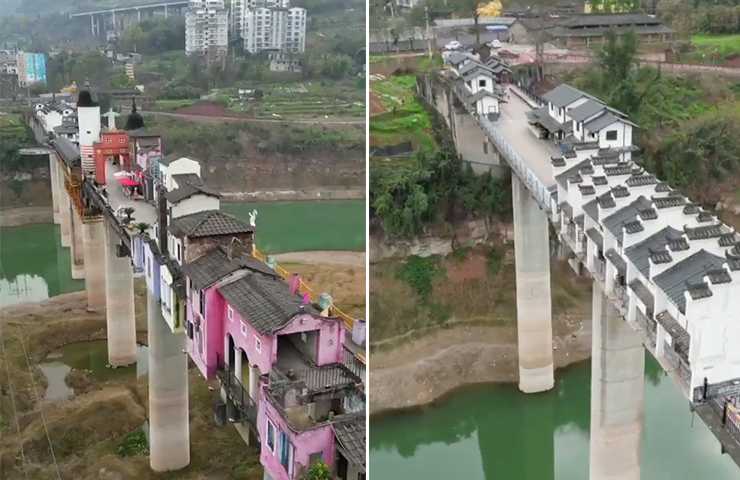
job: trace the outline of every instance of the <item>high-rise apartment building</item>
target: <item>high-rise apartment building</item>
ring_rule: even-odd
[[[228,13],[223,0],[190,0],[188,9],[186,13],[186,55],[196,54],[215,56],[225,55],[228,48],[228,40],[229,22]]]
[[[290,7],[290,0],[237,0],[232,3],[232,29],[242,39],[245,50],[251,53],[259,53],[265,51],[283,53],[302,53],[305,49],[306,17],[306,10],[298,7]]]

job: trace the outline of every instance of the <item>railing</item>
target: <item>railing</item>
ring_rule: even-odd
[[[248,391],[239,380],[235,378],[232,370],[218,369],[217,375],[226,392],[227,397],[236,407],[239,414],[239,418],[229,419],[232,421],[241,422],[246,421],[255,426],[257,421],[257,405],[254,400],[250,397]]]
[[[365,380],[366,366],[364,362],[360,360],[356,354],[345,347],[343,350],[343,355],[342,364],[354,374],[363,380],[363,383]]]
[[[521,181],[525,183],[540,207],[549,215],[551,214],[551,195],[547,187],[537,177],[527,164],[504,138],[504,137],[497,129],[494,124],[484,116],[480,116],[479,122],[500,153],[514,171]]]
[[[722,421],[725,430],[739,442],[740,442],[740,407],[729,398],[727,397],[718,397],[710,400],[709,404]],[[735,398],[734,402],[738,402],[739,400]]]
[[[341,318],[347,329],[351,331],[356,320],[351,316],[343,311],[333,303],[331,304],[330,309],[331,315]],[[310,288],[302,279],[300,279],[299,288],[299,293],[307,293],[310,298],[319,298],[315,291]],[[287,280],[292,277],[292,273],[276,263],[274,269],[283,279]],[[254,246],[253,251],[253,256],[259,260],[266,262],[268,257]],[[358,354],[358,358],[364,363],[365,363],[364,355]]]

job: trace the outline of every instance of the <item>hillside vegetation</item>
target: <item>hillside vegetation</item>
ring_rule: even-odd
[[[634,64],[635,42],[629,38],[620,42],[613,38],[600,52],[601,66],[588,72],[570,75],[564,80],[573,82],[579,87],[603,99],[616,108],[628,114],[640,127],[636,135],[638,144],[643,151],[641,160],[646,167],[674,186],[680,188],[696,200],[712,206],[720,200],[721,188],[709,188],[719,183],[736,184],[740,164],[740,82],[727,80],[711,75],[663,75],[659,70],[649,67],[638,68]]]

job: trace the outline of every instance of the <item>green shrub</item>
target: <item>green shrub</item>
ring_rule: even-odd
[[[440,264],[440,260],[439,256],[421,257],[414,255],[407,258],[405,262],[400,266],[397,272],[397,277],[407,283],[422,299],[426,300],[431,293],[433,288],[433,283],[436,278],[444,274],[444,269]]]
[[[143,455],[149,455],[149,450],[148,443],[144,432],[142,429],[138,429],[126,435],[116,449],[118,455],[125,457]]]

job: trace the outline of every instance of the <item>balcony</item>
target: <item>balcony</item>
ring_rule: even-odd
[[[254,400],[250,397],[248,391],[239,380],[235,378],[232,371],[219,368],[217,375],[226,393],[227,401],[227,412],[229,421],[233,423],[240,422],[238,423],[247,422],[256,428],[257,420],[257,405]]]

